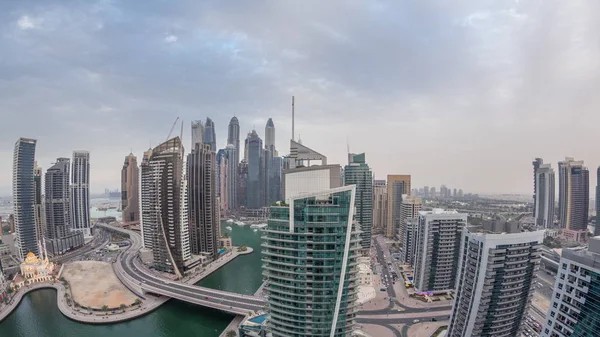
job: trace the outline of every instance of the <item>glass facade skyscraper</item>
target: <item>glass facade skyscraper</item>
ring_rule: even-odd
[[[247,139],[248,149],[248,173],[246,193],[247,193],[246,203],[246,207],[252,209],[257,209],[265,206],[265,186],[264,182],[265,176],[263,143],[261,139],[254,129]]]
[[[358,293],[357,260],[361,248],[358,226],[353,220],[355,205],[356,187],[351,185],[290,198],[289,205],[275,206],[271,207],[270,217],[262,240],[263,274],[266,279],[265,291],[267,295],[270,318],[268,328],[274,337],[302,337],[307,336],[318,337],[349,336],[353,330],[358,306],[356,302]]]
[[[85,151],[74,151],[73,156],[71,174],[71,203],[72,225],[72,229],[84,232],[86,235],[90,235],[90,199],[89,201],[90,163],[89,161],[90,157],[89,152]]]
[[[361,245],[363,249],[370,249],[371,245],[371,237],[373,222],[373,178],[371,170],[366,163],[365,153],[351,156],[351,161],[344,169],[344,185],[356,185],[356,211],[355,220],[359,223],[361,232]]]
[[[34,171],[36,139],[20,138],[15,144],[13,156],[13,198],[14,218],[15,242],[17,254],[22,261],[30,251],[39,256],[38,241],[35,219],[35,194]]]

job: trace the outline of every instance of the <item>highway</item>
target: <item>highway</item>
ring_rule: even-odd
[[[262,298],[223,291],[192,285],[185,284],[180,282],[167,280],[159,277],[147,271],[137,257],[137,253],[142,246],[141,241],[141,236],[134,232],[120,228],[115,227],[102,224],[101,226],[110,230],[114,230],[128,235],[132,244],[126,251],[120,254],[117,262],[125,275],[120,275],[148,292],[166,296],[188,302],[225,311],[236,314],[246,314],[251,311],[262,310],[267,302]]]
[[[51,259],[51,261],[63,264],[69,261],[87,253],[95,250],[105,245],[107,245],[110,239],[110,236],[107,231],[101,230],[97,230],[91,242],[77,249]]]

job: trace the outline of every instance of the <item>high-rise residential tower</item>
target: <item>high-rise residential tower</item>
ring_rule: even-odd
[[[419,291],[431,291],[437,293],[442,293],[454,290],[456,283],[457,270],[459,265],[460,245],[462,230],[467,224],[467,215],[453,211],[445,211],[441,209],[435,209],[431,211],[420,211],[418,219],[415,252],[415,274],[414,278],[415,288]]]
[[[89,186],[90,178],[90,157],[88,151],[74,151],[73,154],[71,173],[71,204],[72,226],[73,230],[81,231],[86,235],[90,235],[90,216],[89,212],[90,208],[90,202],[89,198],[90,194]]]
[[[409,195],[411,190],[411,175],[387,175],[387,198],[388,202],[387,209],[387,224],[385,233],[388,238],[394,238],[398,231],[400,224],[400,219],[402,199],[403,194]]]
[[[591,237],[587,250],[579,250],[563,249],[554,286],[554,292],[550,298],[552,302],[546,315],[546,319],[540,335],[542,337],[564,337],[587,336],[598,336],[600,312],[599,302],[600,290],[600,237]]]
[[[534,178],[533,183],[534,181],[533,192],[533,197],[534,203],[533,214],[535,218],[536,210],[536,204],[537,196],[536,198],[537,192],[537,171],[542,164],[543,166],[543,159],[541,158],[534,158],[536,159],[532,162],[533,168],[533,174]]]
[[[583,161],[576,161],[572,158],[568,157],[563,161],[559,163],[559,209],[561,226],[567,230],[565,235],[570,235],[573,240],[581,241],[586,239],[589,209],[589,172]]]
[[[232,210],[236,209],[238,202],[237,189],[238,163],[236,163],[237,155],[237,150],[233,144],[228,144],[225,150],[226,167],[225,180],[225,186],[227,198],[227,206],[228,210]]]
[[[121,174],[121,194],[122,220],[124,223],[132,225],[139,224],[140,220],[139,189],[139,170],[136,156],[130,153],[125,159]]]
[[[204,126],[200,120],[195,120],[191,122],[191,140],[192,138],[191,148],[193,149],[196,143],[204,143],[205,134],[205,130]]]
[[[506,337],[521,336],[522,326],[527,316],[534,290],[533,286],[541,258],[541,245],[545,231],[505,233],[493,233],[472,227],[464,227],[461,240],[455,303],[454,303],[447,337],[468,337],[472,336],[491,337]]]
[[[46,236],[46,229],[44,204],[42,194],[42,168],[37,165],[37,161],[34,164],[34,181],[35,201],[34,205],[35,211],[36,235],[38,239],[40,239]],[[68,184],[68,178],[67,181]]]
[[[216,144],[216,132],[214,123],[211,118],[207,117],[206,122],[204,128],[204,143],[205,143],[209,144],[212,151],[216,153],[217,149]]]
[[[220,212],[220,214],[225,214],[229,208],[228,203],[229,198],[228,195],[228,188],[227,184],[228,178],[228,160],[226,152],[226,149],[219,149],[216,155],[216,177],[217,195]]]
[[[262,141],[254,129],[247,140],[248,146],[248,177],[246,193],[247,193],[247,207],[251,209],[257,209],[265,206],[265,202],[264,173],[265,173],[264,166],[264,153]]]
[[[387,189],[386,180],[374,180],[373,185],[373,231],[376,233],[384,233],[385,229],[387,225]]]
[[[263,274],[266,279],[265,288],[268,309],[270,316],[267,327],[274,337],[339,337],[350,336],[354,329],[356,313],[358,309],[357,296],[358,291],[357,270],[357,260],[361,249],[358,225],[353,219],[355,207],[356,185],[342,187],[294,196],[287,200],[289,206],[272,206],[267,227],[264,231],[263,242]]]
[[[535,177],[536,181],[535,183],[536,189],[534,204],[536,225],[544,228],[548,228],[552,227],[554,221],[555,199],[555,174],[550,164],[542,164],[537,168]]]
[[[189,225],[189,237],[191,253],[197,255],[205,253],[216,259],[218,251],[218,226],[220,226],[219,209],[216,193],[217,188],[216,183],[216,175],[217,171],[216,162],[216,154],[211,148],[211,144],[201,143],[196,143],[195,147],[187,157],[187,162]]]
[[[39,256],[38,241],[35,219],[35,193],[34,170],[36,139],[20,138],[15,144],[13,156],[12,186],[14,215],[15,245],[20,260],[24,260],[29,251]]]
[[[231,144],[235,147],[236,151],[236,156],[234,160],[236,166],[239,162],[239,155],[241,150],[240,145],[240,126],[238,120],[236,116],[232,117],[228,126],[228,131],[227,144]]]
[[[265,129],[265,149],[270,150],[274,157],[278,156],[277,152],[275,148],[275,127],[272,118],[269,118],[266,124]]]
[[[184,271],[184,262],[191,257],[188,222],[187,195],[187,181],[184,175],[183,146],[179,137],[170,139],[154,148],[148,156],[144,155],[144,160],[141,166],[142,184],[141,194],[142,208],[142,220],[143,226],[142,233],[145,248],[151,248],[153,255],[153,264],[156,269],[174,273],[181,279]],[[146,241],[151,241],[151,247],[147,246]]]
[[[71,194],[70,185],[70,160],[67,158],[58,158],[55,164],[46,170],[45,179],[45,195],[46,229],[47,237],[51,239],[59,239],[67,236],[72,228],[72,223],[70,195]]]
[[[403,243],[404,239],[404,235],[406,231],[406,220],[417,218],[421,210],[422,202],[422,198],[415,196],[402,195],[402,200],[400,212],[400,225],[398,231],[398,240]]]
[[[368,250],[371,246],[371,238],[373,223],[373,178],[371,170],[366,162],[365,154],[363,153],[358,155],[354,155],[351,162],[344,169],[344,185],[356,185],[356,210],[355,219],[358,223],[361,231],[361,245],[363,249]]]
[[[596,201],[595,199],[596,205],[596,222],[594,230],[594,236],[600,236],[600,167],[598,167],[597,172],[597,176],[596,197]]]

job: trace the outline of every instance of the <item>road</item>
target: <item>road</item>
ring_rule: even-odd
[[[89,243],[80,248],[62,255],[57,256],[56,258],[52,258],[51,261],[63,264],[79,257],[80,256],[97,249],[109,243],[110,237],[107,231],[103,230],[97,230],[93,240]]]

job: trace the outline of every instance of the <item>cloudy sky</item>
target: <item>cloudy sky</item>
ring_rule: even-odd
[[[290,96],[296,95],[296,129],[304,144],[326,154],[332,163],[345,163],[347,142],[352,152],[365,152],[377,178],[389,174],[412,174],[414,186],[446,184],[469,192],[532,193],[532,158],[539,156],[554,164],[566,155],[585,160],[593,174],[600,163],[600,94],[600,2],[592,0],[452,1],[441,0],[343,1],[176,1],[49,1],[4,1],[0,2],[0,194],[10,194],[13,143],[20,137],[38,138],[37,161],[46,169],[57,157],[70,156],[73,149],[90,150],[92,165],[92,192],[118,187],[123,159],[131,150],[140,157],[143,150],[165,140],[176,116],[185,121],[184,142],[189,144],[189,121],[211,117],[216,123],[219,148],[225,146],[228,120],[235,114],[241,121],[242,137],[254,127],[263,138],[265,121],[272,116],[277,129],[277,148],[286,155],[291,135]]]

